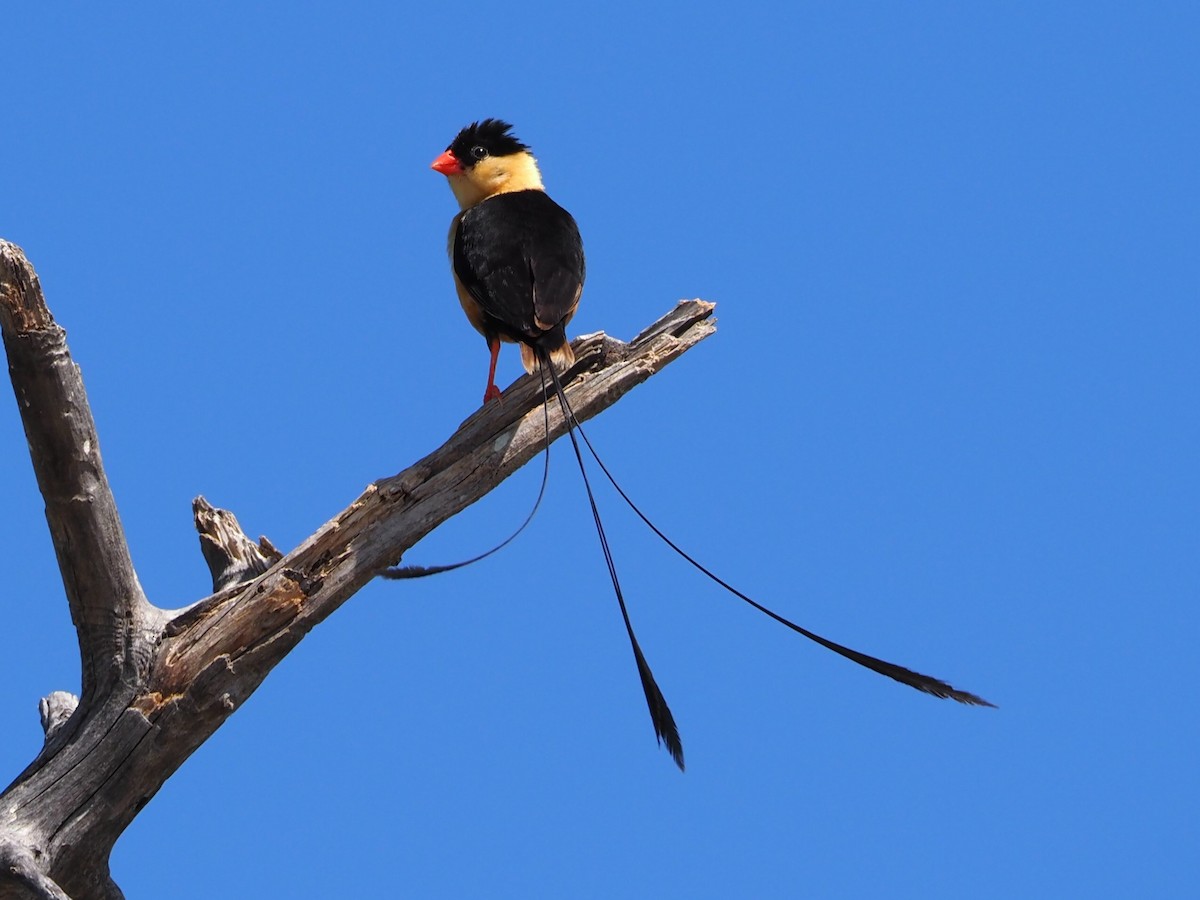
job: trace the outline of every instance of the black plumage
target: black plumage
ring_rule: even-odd
[[[497,194],[466,210],[460,217],[453,240],[452,261],[455,276],[479,308],[480,319],[476,324],[490,345],[497,337],[521,344],[541,347],[552,354],[566,343],[565,329],[578,304],[585,276],[585,258],[580,235],[574,218],[540,189]]]

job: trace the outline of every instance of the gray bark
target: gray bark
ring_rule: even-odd
[[[303,636],[431,530],[487,493],[541,451],[545,441],[540,383],[527,375],[505,392],[503,402],[490,404],[467,419],[443,446],[397,475],[381,479],[290,553],[283,555],[264,538],[255,543],[243,534],[233,515],[198,498],[192,505],[203,554],[213,576],[214,594],[178,611],[162,610],[148,601],[138,582],[99,453],[99,444],[80,374],[43,299],[36,275],[19,248],[0,240],[0,322],[13,383],[79,643],[83,681],[80,697],[57,691],[40,702],[46,741],[40,754],[0,796],[0,898],[120,898],[122,894],[108,874],[113,843],[169,776],[234,712]],[[564,377],[565,390],[580,420],[594,416],[715,330],[711,303],[685,300],[627,344],[596,333],[574,341],[577,363]],[[554,404],[549,411],[552,439],[565,434],[564,418]]]

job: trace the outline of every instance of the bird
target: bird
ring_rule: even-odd
[[[528,147],[511,133],[513,125],[490,117],[464,127],[431,167],[446,176],[460,208],[450,225],[448,248],[457,295],[470,324],[485,337],[491,356],[484,404],[501,397],[494,378],[501,341],[520,344],[523,366],[530,375],[537,371],[539,353],[544,353],[562,371],[574,363],[574,354],[564,332],[578,306],[586,273],[582,240],[574,218],[547,195],[536,160]]]
[[[465,126],[430,166],[445,176],[460,208],[450,224],[448,250],[456,293],[470,324],[483,336],[491,353],[484,406],[502,396],[494,380],[501,342],[518,343],[526,372],[539,373],[549,402],[548,384],[561,406],[597,532],[658,741],[664,745],[681,771],[684,767],[683,747],[676,722],[637,640],[576,433],[617,493],[650,530],[702,574],[762,613],[812,641],[860,665],[933,696],[975,706],[995,706],[989,701],[935,678],[840,645],[785,618],[729,584],[689,554],[657,527],[622,489],[595,450],[572,410],[559,375],[575,362],[565,330],[578,308],[586,274],[582,238],[574,218],[546,194],[537,162],[528,146],[513,135],[511,123],[488,117]],[[507,545],[532,520],[533,512],[515,533],[485,554],[449,566],[393,568],[387,578],[415,577],[446,571],[479,561]],[[549,427],[547,419],[547,461],[549,449]]]
[[[445,176],[461,210],[451,221],[447,245],[456,292],[469,322],[484,338],[491,354],[484,406],[500,397],[494,374],[501,342],[519,343],[525,371],[549,377],[561,404],[591,506],[593,517],[658,741],[665,746],[680,769],[684,769],[683,747],[674,718],[637,640],[574,430],[574,419],[557,374],[576,359],[564,331],[578,308],[586,273],[582,240],[574,218],[547,195],[536,159],[528,146],[513,135],[511,123],[490,117],[465,126],[430,166]]]

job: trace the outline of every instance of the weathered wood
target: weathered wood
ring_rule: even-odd
[[[72,900],[51,878],[42,871],[33,852],[21,846],[0,840],[0,900]]]
[[[64,333],[46,307],[38,279],[19,248],[0,242],[0,321],[11,377],[68,600],[81,650],[83,699],[103,695],[117,683],[134,677],[148,662],[145,644],[137,635],[159,624],[138,582],[114,500],[102,464],[96,430],[79,370],[70,358]]]
[[[48,742],[63,725],[67,722],[78,706],[79,698],[75,695],[65,691],[54,691],[39,702],[39,712],[46,741]]]
[[[216,592],[184,609],[168,612],[150,604],[139,587],[100,459],[95,432],[79,372],[70,359],[64,336],[44,304],[36,276],[18,247],[0,241],[0,322],[18,400],[79,637],[85,684],[76,708],[70,695],[54,694],[41,701],[47,743],[36,759],[0,797],[0,897],[116,898],[122,895],[108,873],[108,857],[116,839],[170,775],[234,712],[303,636],[431,530],[478,499],[539,453],[545,442],[540,382],[524,376],[496,402],[470,416],[442,447],[399,474],[379,481],[285,557],[262,538],[257,545],[243,534],[233,515],[197,498],[193,512]],[[628,344],[595,333],[574,341],[577,362],[562,380],[579,419],[591,418],[714,331],[712,304],[686,300]],[[549,419],[553,439],[566,433],[562,414],[554,404]]]
[[[262,573],[282,558],[282,554],[263,536],[257,544],[245,535],[232,511],[214,508],[202,495],[193,500],[194,523],[200,539],[201,550],[212,576],[214,593]]]

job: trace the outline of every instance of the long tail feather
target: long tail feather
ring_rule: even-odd
[[[964,704],[996,708],[994,704],[970,692],[959,690],[944,681],[871,656],[836,643],[802,627],[754,600],[715,574],[677,545],[648,518],[622,489],[599,456],[578,421],[571,412],[570,417],[596,463],[617,492],[644,523],[675,552],[710,579],[759,611],[796,632],[826,648],[856,663],[930,695],[943,699],[951,699]],[[566,399],[560,394],[560,401],[566,406]]]
[[[567,425],[569,435],[584,483],[600,542],[635,660],[658,742],[666,748],[681,771],[685,769],[682,743],[674,718],[646,660],[635,635],[617,574],[615,565],[588,477],[581,450],[575,432],[579,424],[572,411],[554,366],[545,350],[538,348],[543,371],[548,371]]]
[[[519,536],[533,520],[544,497],[549,477],[550,448],[549,411],[543,403],[543,413],[546,438],[543,471],[538,493],[532,508],[518,528],[502,541],[488,550],[469,559],[450,564],[427,566],[410,565],[389,567],[379,574],[381,578],[392,580],[399,580],[423,577],[442,573],[465,567],[489,557],[504,548]]]
[[[665,745],[672,758],[682,772],[685,768],[683,748],[675,721],[664,696],[658,686],[651,670],[631,629],[629,634],[640,678],[658,741]]]

